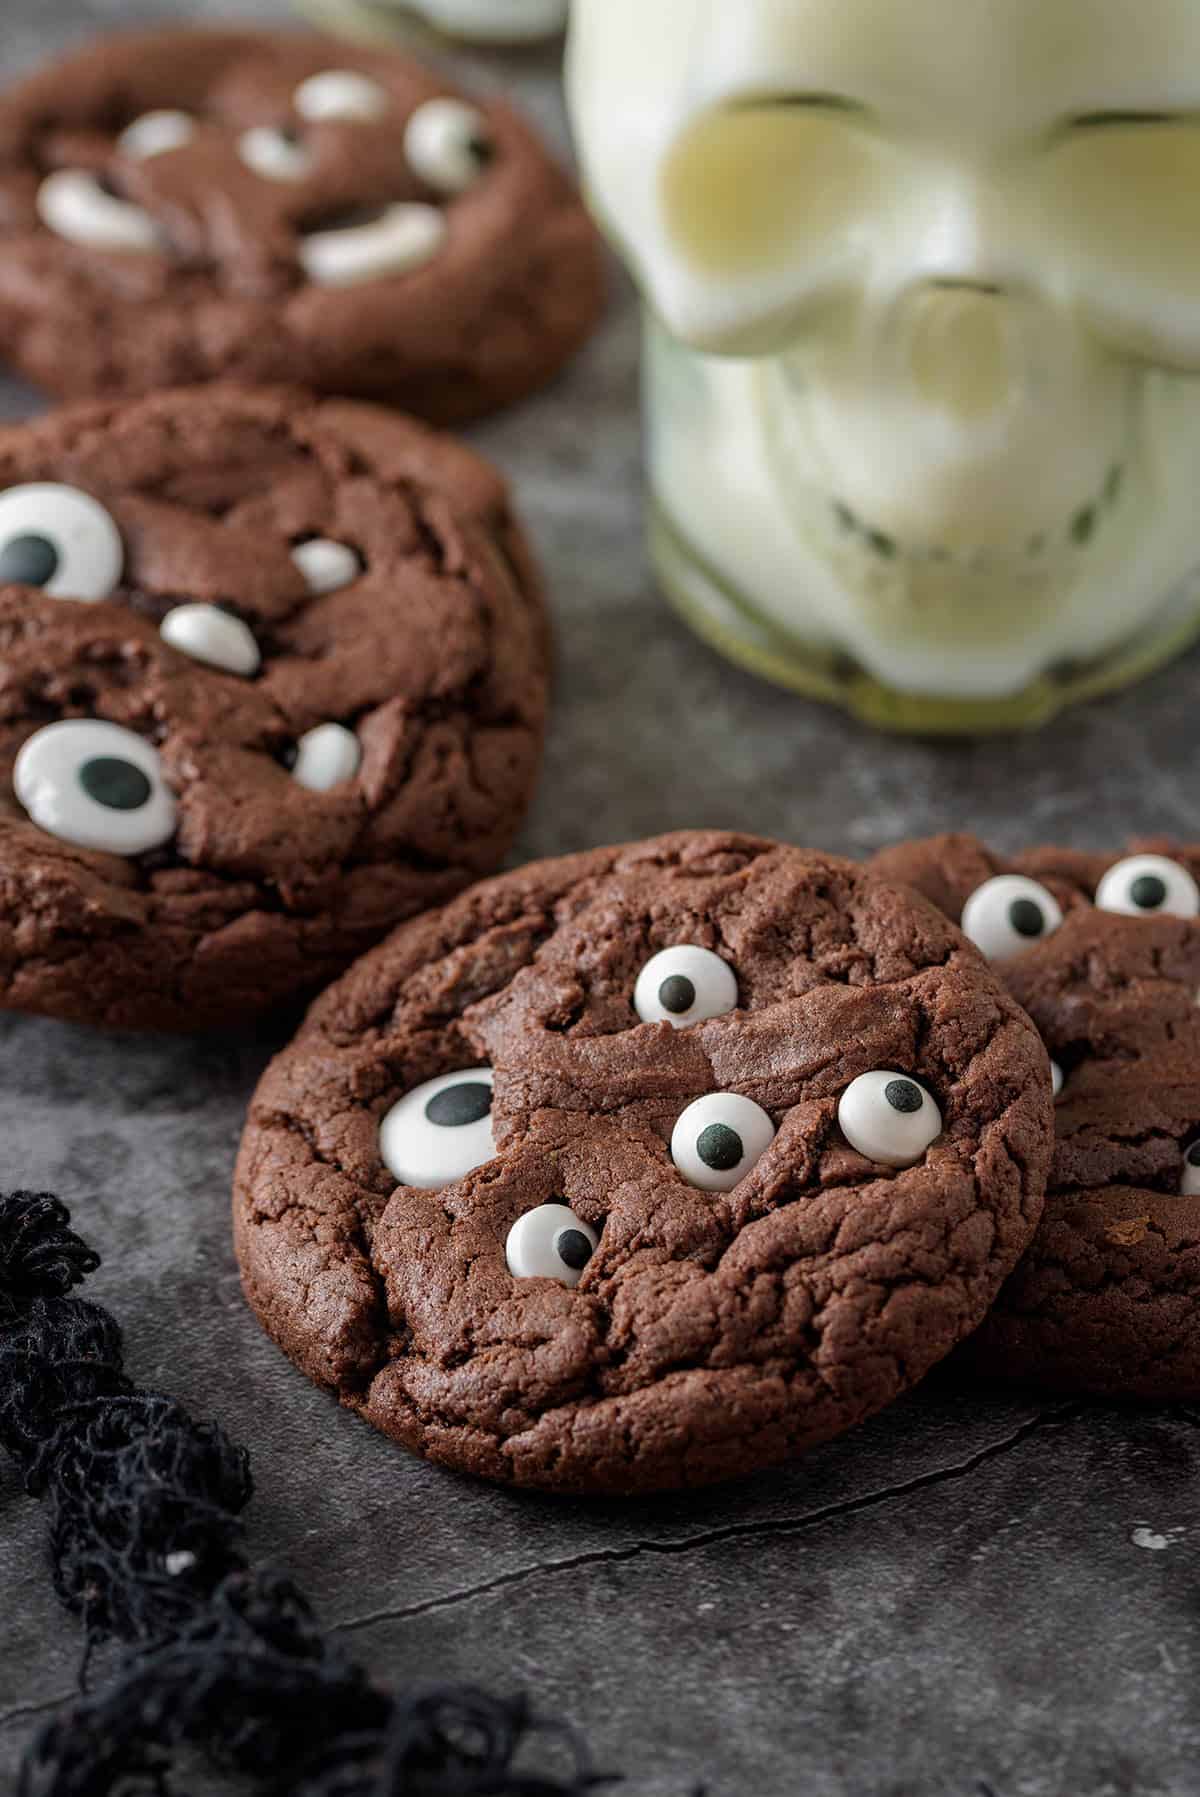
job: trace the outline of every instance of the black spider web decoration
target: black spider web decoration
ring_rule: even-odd
[[[184,1749],[201,1750],[215,1768],[285,1797],[579,1797],[620,1781],[595,1771],[582,1740],[567,1724],[538,1718],[523,1697],[504,1699],[462,1684],[386,1694],[323,1636],[302,1593],[286,1578],[253,1569],[243,1556],[241,1515],[253,1491],[248,1456],[214,1423],[197,1423],[173,1399],[135,1386],[124,1370],[122,1332],[108,1310],[72,1294],[101,1262],[71,1229],[67,1208],[49,1194],[0,1194],[0,1444],[20,1469],[27,1491],[47,1503],[54,1584],[61,1603],[82,1620],[85,1643],[80,1696],[42,1727],[24,1756],[18,1797],[183,1797],[171,1764]],[[123,1648],[115,1676],[96,1693],[85,1688],[92,1651],[111,1640]],[[548,1749],[565,1773],[523,1769]]]

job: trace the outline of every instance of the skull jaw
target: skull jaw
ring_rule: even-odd
[[[765,676],[900,728],[966,730],[1036,723],[1067,703],[1140,677],[1200,633],[1200,537],[1189,474],[1200,454],[1200,385],[1183,377],[1129,372],[1122,426],[1103,453],[1121,473],[1118,491],[1101,482],[1094,504],[1064,515],[1058,538],[1031,546],[1026,536],[986,554],[924,546],[910,552],[868,518],[848,514],[830,469],[791,432],[782,465],[770,394],[777,372],[769,362],[719,360],[685,348],[649,319],[645,373],[654,559],[663,586],[700,633]]]

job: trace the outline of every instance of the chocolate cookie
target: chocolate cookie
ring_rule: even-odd
[[[688,833],[538,864],[476,887],[449,907],[400,929],[317,1001],[296,1041],[269,1067],[252,1105],[236,1175],[235,1228],[246,1293],[266,1328],[304,1371],[379,1428],[428,1458],[500,1481],[571,1492],[624,1492],[700,1484],[767,1465],[854,1425],[914,1383],[979,1322],[1036,1226],[1053,1129],[1048,1067],[1036,1033],[980,959],[928,904],[841,861],[738,835]]]
[[[71,396],[137,393],[215,379],[301,383],[319,391],[384,400],[439,422],[461,421],[505,404],[548,380],[589,333],[602,303],[603,275],[598,239],[575,190],[515,112],[498,101],[470,101],[408,57],[313,36],[171,30],[111,37],[27,80],[0,101],[0,354],[50,391]]]
[[[470,451],[401,416],[355,403],[212,387],[117,404],[91,403],[0,434],[0,1004],[105,1024],[194,1029],[253,1014],[287,994],[314,990],[401,919],[445,899],[503,858],[535,782],[544,719],[547,643],[537,579],[499,477]]]
[[[1036,1023],[1056,1064],[1057,1139],[1044,1220],[1034,1243],[967,1352],[981,1372],[1063,1390],[1164,1402],[1200,1398],[1200,849],[1165,841],[1137,842],[1121,857],[1042,849],[1011,860],[996,856],[970,836],[948,836],[887,851],[873,862],[875,870],[919,888],[974,938]]]

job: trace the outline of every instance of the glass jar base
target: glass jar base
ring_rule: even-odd
[[[1045,673],[1017,694],[991,699],[912,694],[887,687],[846,656],[791,636],[754,613],[730,585],[691,548],[656,500],[651,497],[647,516],[652,567],[666,596],[695,632],[725,657],[768,680],[810,698],[838,705],[877,729],[911,735],[969,735],[1013,732],[1038,728],[1068,706],[1090,700],[1140,680],[1176,657],[1200,637],[1200,579],[1193,579],[1158,619],[1093,662],[1076,662]]]

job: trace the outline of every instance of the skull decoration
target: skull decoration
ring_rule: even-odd
[[[428,28],[444,36],[487,45],[515,45],[533,43],[561,32],[566,20],[568,0],[303,0],[304,8],[328,28],[345,30],[351,35],[377,36],[389,32],[406,18],[418,26]]]
[[[658,0],[576,0],[568,68],[575,124],[593,201],[628,257],[649,301],[647,391],[656,560],[667,587],[709,636],[753,666],[891,721],[953,725],[1028,721],[1070,696],[1125,678],[1176,649],[1196,626],[1194,464],[1200,429],[1200,244],[1194,206],[1200,171],[1200,10],[1189,0],[821,0]]]

